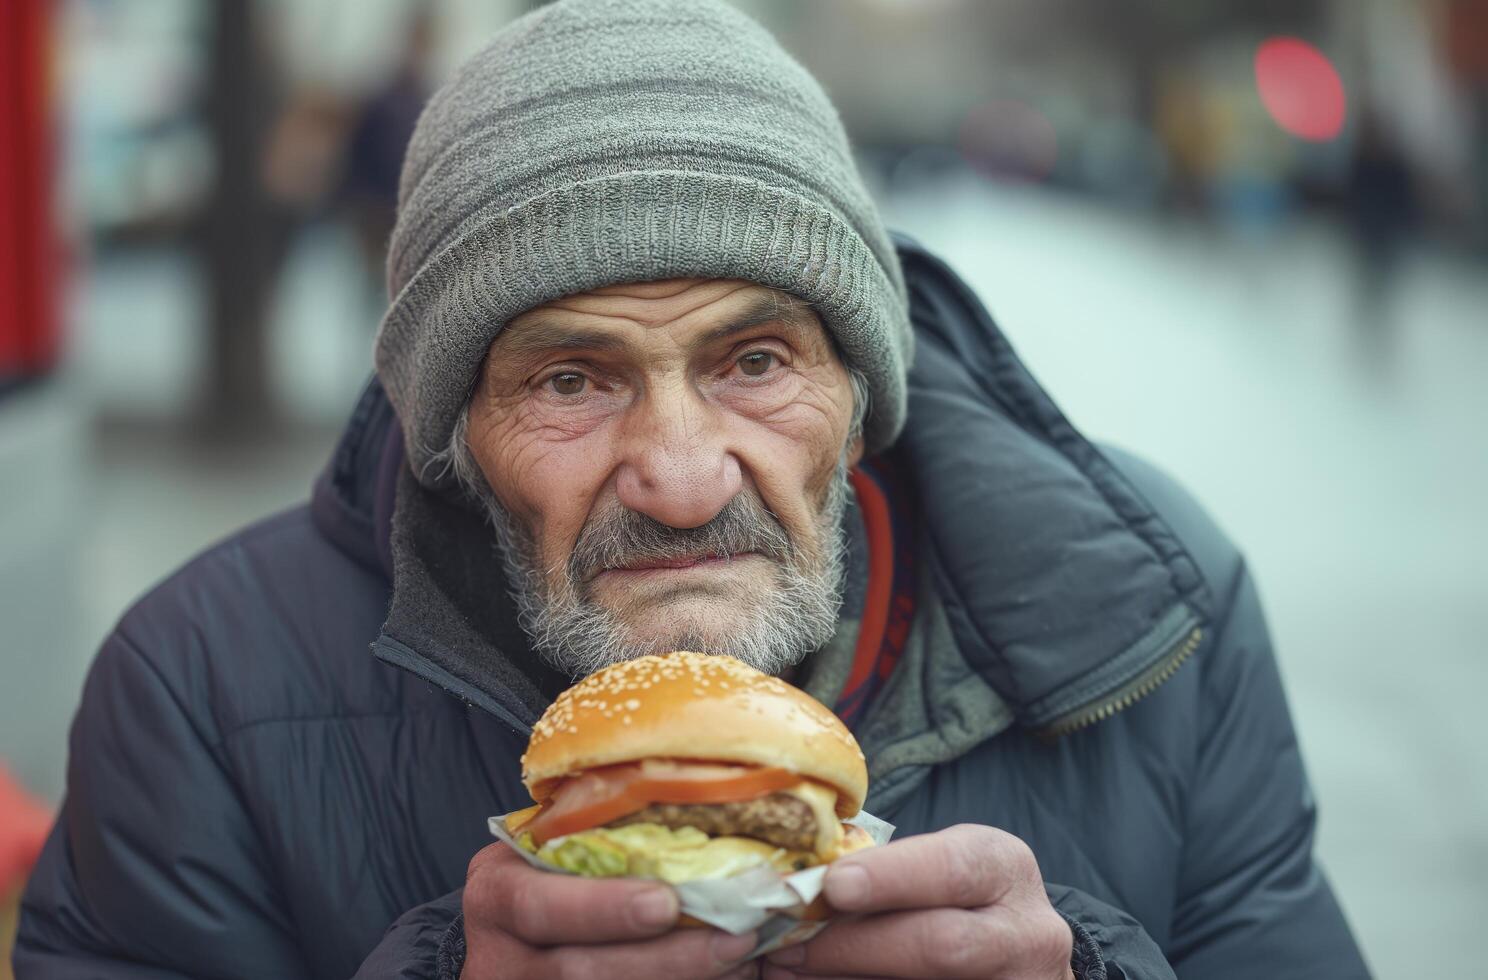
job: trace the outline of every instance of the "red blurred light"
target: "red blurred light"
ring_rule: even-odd
[[[1344,88],[1337,70],[1325,55],[1307,42],[1291,37],[1275,37],[1262,42],[1255,55],[1255,74],[1260,97],[1266,109],[1276,123],[1288,133],[1309,141],[1328,141],[1338,136],[1344,123],[1346,103]]]

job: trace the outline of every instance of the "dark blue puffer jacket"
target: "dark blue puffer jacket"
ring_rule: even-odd
[[[469,858],[488,841],[485,818],[526,804],[517,764],[532,720],[564,682],[533,667],[499,594],[488,534],[474,515],[417,487],[402,464],[391,408],[372,384],[310,501],[221,542],[151,592],[124,616],[97,656],[72,730],[67,799],[24,899],[14,963],[19,978],[294,978],[442,976],[459,947],[459,891]],[[1036,385],[969,289],[921,246],[899,235],[918,339],[907,431],[894,449],[922,500],[921,529],[966,683],[988,685],[1010,709],[1006,726],[967,733],[953,705],[927,705],[925,735],[958,753],[933,765],[878,760],[879,812],[905,836],[971,820],[1003,827],[1031,844],[1057,907],[1080,926],[1093,977],[1346,978],[1368,975],[1312,851],[1315,812],[1255,589],[1237,552],[1182,489],[1138,459],[1085,442]]]

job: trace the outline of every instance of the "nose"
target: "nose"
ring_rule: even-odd
[[[615,487],[621,504],[671,527],[692,528],[709,522],[741,491],[743,481],[738,458],[729,450],[717,412],[683,384],[669,390],[649,392],[630,408],[622,436],[624,444]]]

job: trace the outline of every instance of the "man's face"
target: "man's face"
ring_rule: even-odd
[[[846,469],[861,456],[860,441],[847,445],[854,400],[849,376],[816,314],[775,290],[740,280],[678,279],[605,287],[538,306],[511,321],[490,348],[468,411],[468,446],[496,498],[490,505],[524,621],[541,653],[574,676],[635,655],[683,648],[734,654],[764,670],[779,671],[830,638],[836,624],[843,550],[840,522],[847,495]]]

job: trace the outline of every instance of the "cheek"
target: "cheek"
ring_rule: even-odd
[[[548,482],[571,486],[581,485],[585,460],[598,462],[597,447],[604,443],[606,424],[614,413],[613,407],[600,399],[588,399],[580,405],[557,406],[526,396],[492,407],[479,447],[471,443],[489,479],[505,503],[510,498],[530,498],[544,501],[549,488],[532,489]]]
[[[829,474],[844,447],[851,414],[850,391],[843,397],[847,384],[835,384],[835,379],[822,376],[823,371],[792,376],[786,382],[755,391],[743,391],[736,398],[736,409],[739,415],[754,427],[758,437],[773,442],[776,452],[795,461],[807,489],[825,482],[820,478],[823,471]]]
[[[623,393],[614,391],[594,391],[581,398],[567,401],[538,394],[522,398],[511,413],[511,427],[547,442],[554,443],[580,439],[593,433],[604,426],[625,408],[626,400]]]
[[[541,411],[519,411],[502,423],[491,427],[485,440],[471,446],[500,502],[536,534],[546,566],[566,558],[612,468],[610,447],[601,424],[579,432],[568,417],[562,426],[543,424]]]
[[[758,414],[739,413],[736,417],[735,435],[731,442],[766,505],[779,517],[793,538],[818,546],[818,518],[844,448],[850,416],[850,406],[843,407],[820,391],[776,405]]]
[[[741,386],[722,397],[731,412],[769,432],[786,438],[811,454],[830,451],[834,459],[844,441],[851,414],[850,390],[843,399],[845,383],[839,385],[822,370],[789,376],[778,383],[756,387]]]

